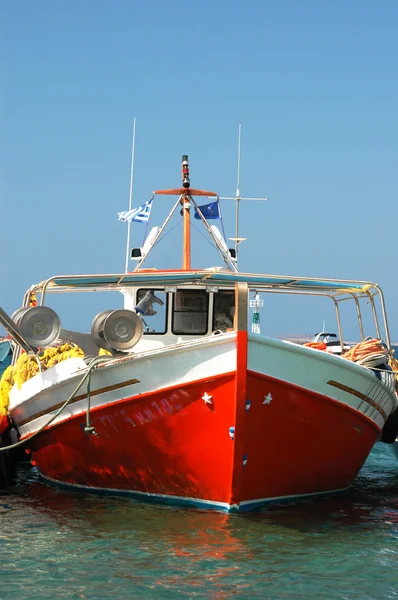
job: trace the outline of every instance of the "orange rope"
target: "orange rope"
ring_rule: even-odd
[[[320,350],[326,350],[327,348],[327,346],[325,342],[308,342],[303,344],[304,346]]]
[[[353,362],[363,361],[365,358],[369,358],[373,356],[380,355],[388,356],[388,352],[385,346],[379,339],[373,338],[366,338],[362,342],[358,343],[349,350],[342,355],[344,358]]]

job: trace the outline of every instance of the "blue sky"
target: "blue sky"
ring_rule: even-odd
[[[282,1],[222,2],[204,0],[195,3],[123,0],[16,1],[2,4],[1,25],[1,177],[0,182],[2,246],[0,304],[9,314],[19,307],[28,285],[58,273],[123,272],[125,259],[126,225],[117,220],[117,212],[128,208],[133,117],[137,119],[133,206],[148,200],[155,188],[179,186],[181,154],[189,154],[192,185],[227,195],[235,194],[238,122],[242,121],[241,195],[270,197],[269,203],[242,203],[240,233],[249,239],[241,247],[240,270],[377,281],[385,292],[392,337],[398,340],[397,253],[398,74],[398,3],[393,0]],[[263,332],[272,334],[318,330],[327,311],[301,306],[299,311],[285,309],[284,304],[273,303],[273,315],[263,315]],[[180,267],[181,236],[177,227],[164,241],[156,256],[161,266]],[[203,267],[221,263],[207,243],[195,232],[193,266]],[[68,327],[75,316],[78,328],[88,330],[95,311],[89,304],[83,311],[64,305]],[[159,224],[174,199],[160,197],[152,212],[151,225]],[[227,237],[234,235],[234,206],[225,202],[223,213]],[[132,245],[141,245],[145,225],[132,224]]]

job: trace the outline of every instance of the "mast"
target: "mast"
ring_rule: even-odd
[[[183,216],[183,225],[184,229],[183,238],[183,255],[182,270],[190,270],[191,266],[191,254],[190,231],[190,202],[191,198],[190,189],[190,181],[189,172],[188,155],[182,155],[182,185],[186,192],[181,195],[181,199]]]
[[[133,124],[132,147],[131,163],[130,178],[129,203],[129,211],[133,210],[132,209],[132,197],[133,183],[134,165],[135,143],[136,123],[136,119],[134,116]],[[128,273],[129,256],[130,248],[130,237],[131,221],[128,222],[127,235],[126,251],[125,266],[125,273]]]
[[[179,195],[178,201],[169,214],[161,230],[162,231],[176,209],[178,205],[182,206],[181,213],[183,217],[183,249],[182,270],[191,270],[191,243],[190,228],[191,224],[190,213],[191,203],[195,207],[205,224],[207,223],[195,201],[193,197],[196,196],[218,198],[218,194],[215,192],[196,189],[190,187],[190,179],[189,172],[188,155],[182,155],[182,187],[178,188],[157,190],[152,193],[155,195]],[[207,224],[207,229],[225,261],[227,256],[225,251],[221,249],[220,242]],[[152,243],[146,255],[147,255],[155,243]],[[234,270],[234,265],[228,265]],[[142,264],[142,260],[136,268]],[[159,233],[155,241],[159,238]]]

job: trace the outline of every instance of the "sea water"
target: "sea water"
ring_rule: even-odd
[[[143,503],[125,498],[66,492],[44,484],[36,471],[27,465],[20,468],[14,487],[0,494],[0,600],[78,599],[82,600],[175,599],[282,599],[369,600],[398,599],[398,463],[387,444],[377,443],[353,485],[349,491],[327,497],[269,506],[257,512],[237,515]]]
[[[0,599],[7,600],[81,599],[85,600],[128,599],[269,599],[318,599],[377,600],[398,598],[398,464],[387,445],[377,443],[351,489],[343,493],[299,502],[269,506],[257,512],[237,515],[143,503],[132,499],[62,491],[43,483],[35,470],[27,467],[20,470],[15,487],[0,495]]]

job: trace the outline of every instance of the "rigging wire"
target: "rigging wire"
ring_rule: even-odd
[[[217,246],[210,240],[192,223],[191,224],[192,228],[196,230],[214,249],[218,250]]]

